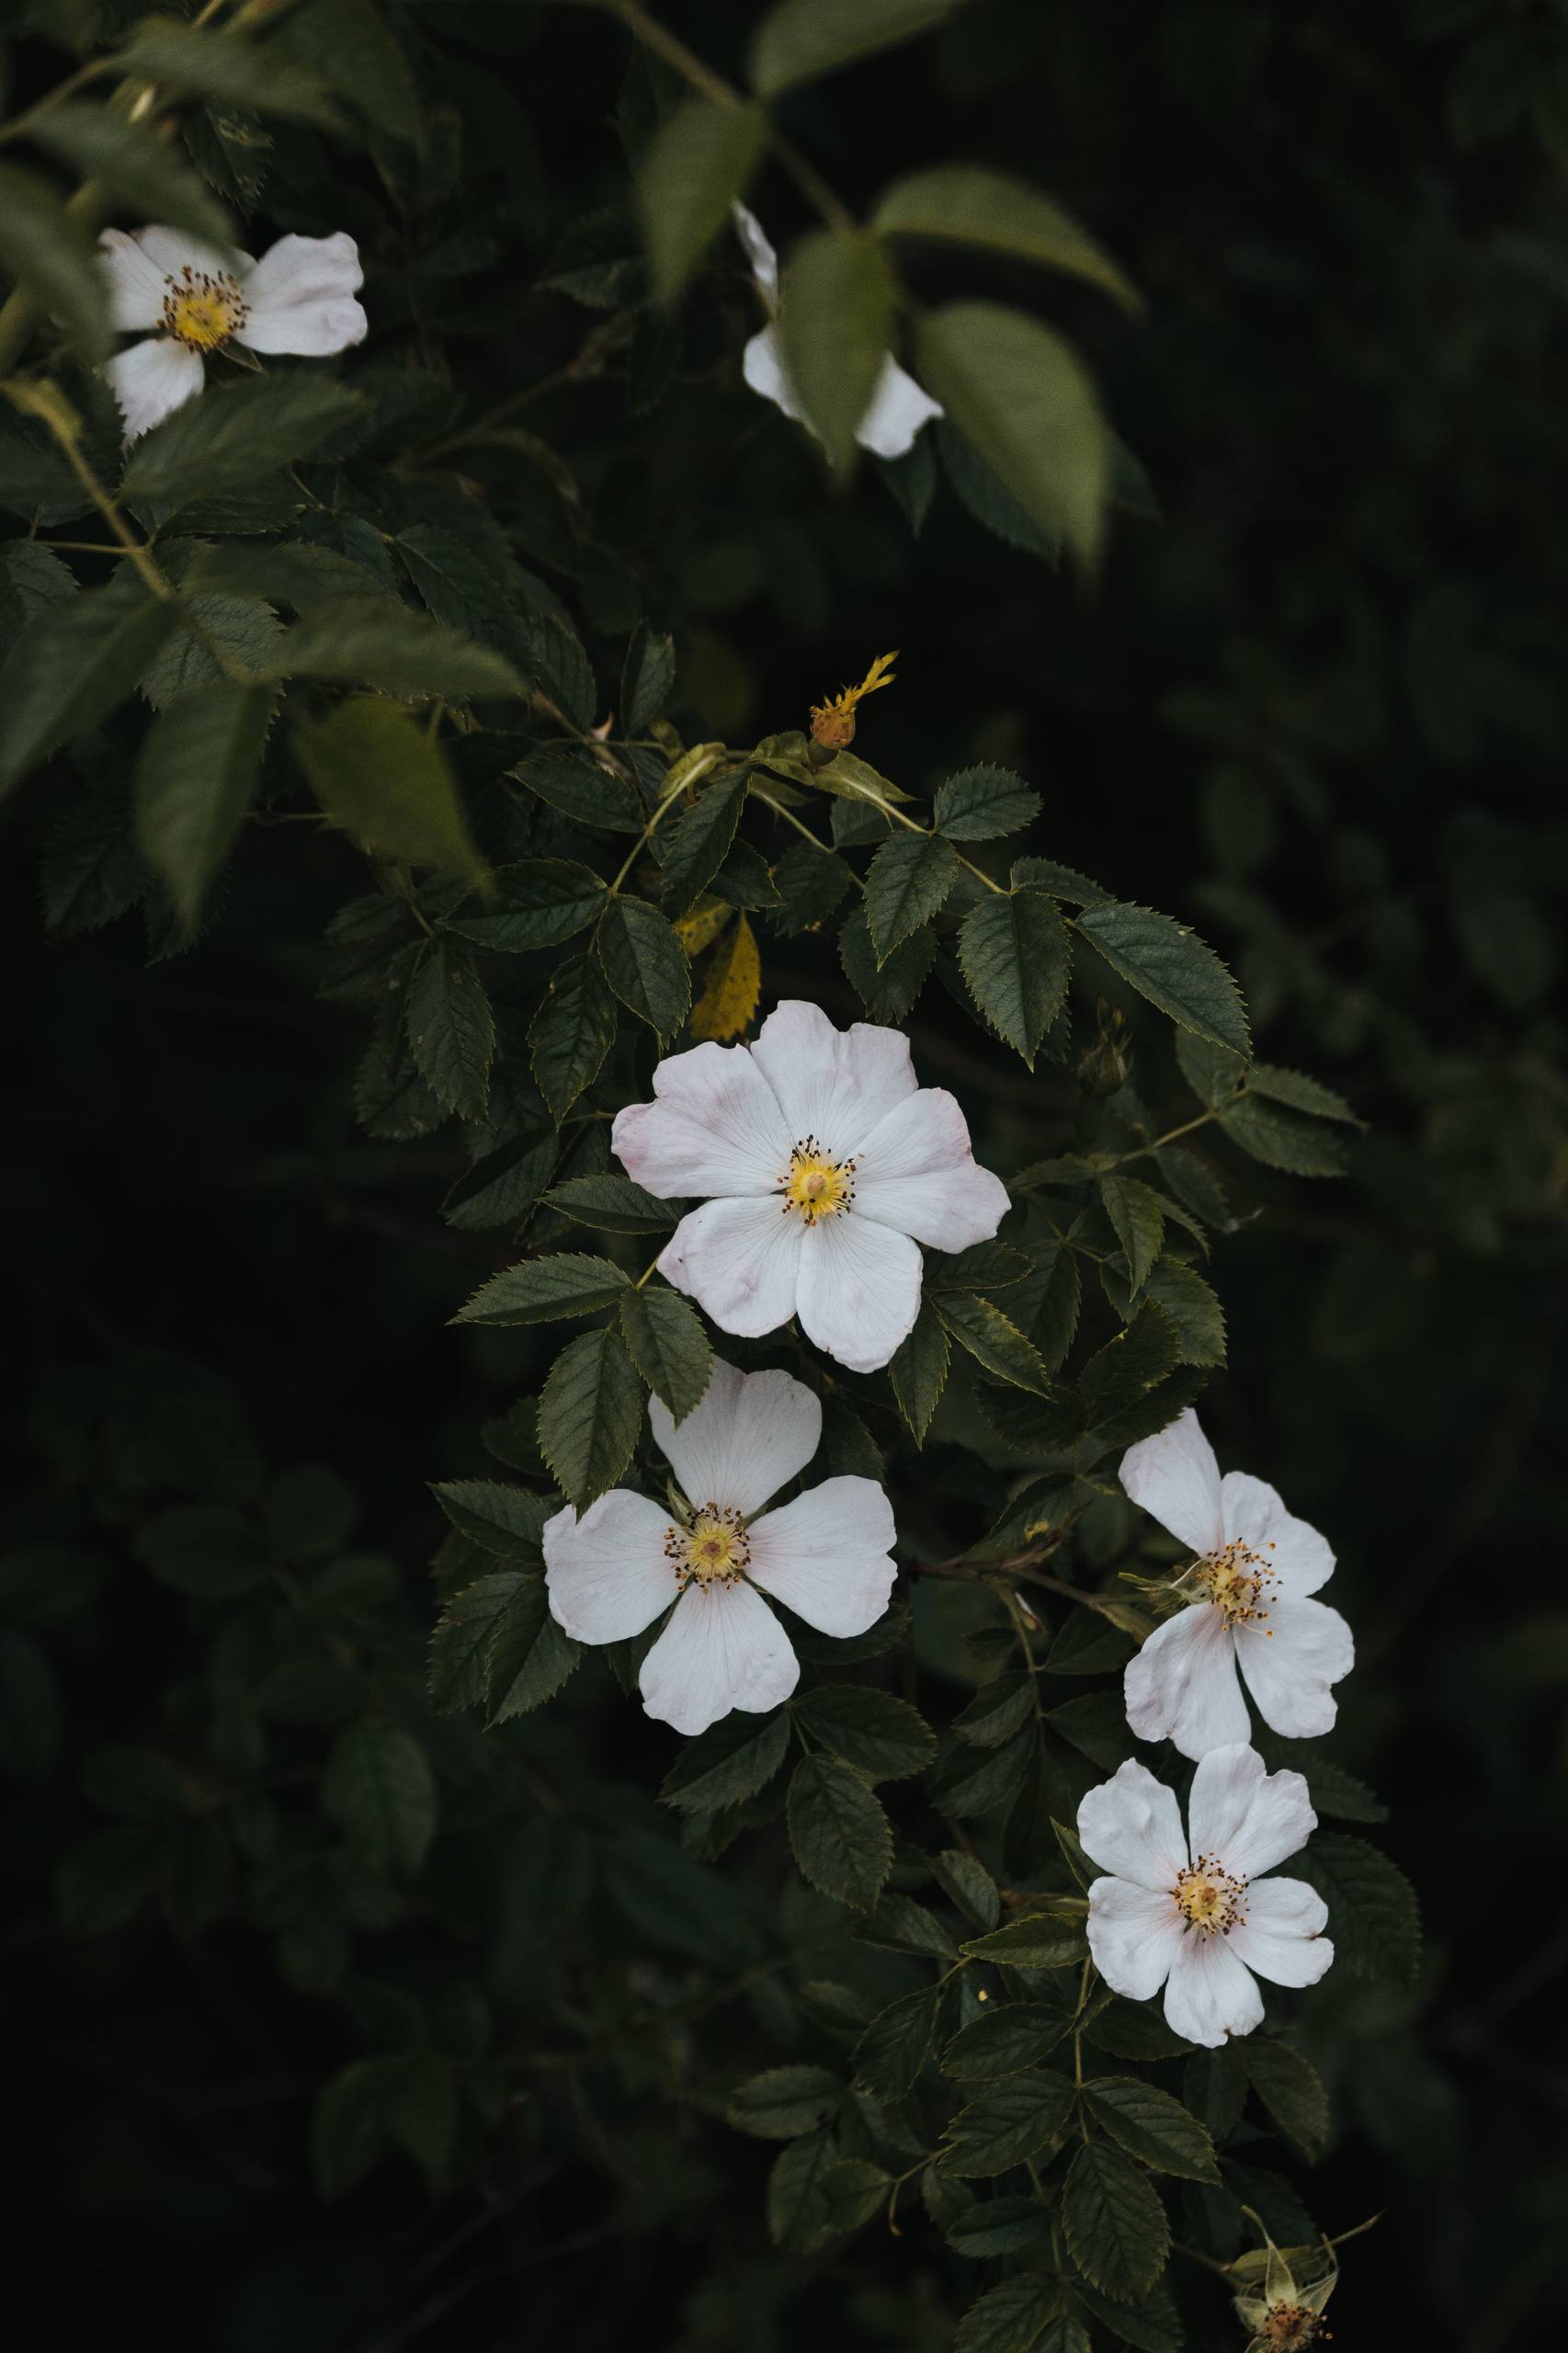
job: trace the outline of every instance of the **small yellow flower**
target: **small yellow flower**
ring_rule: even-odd
[[[856,730],[856,705],[868,695],[895,682],[891,669],[898,655],[896,651],[876,657],[860,686],[849,688],[821,706],[812,706],[811,735],[813,742],[833,752],[843,748],[853,741]]]

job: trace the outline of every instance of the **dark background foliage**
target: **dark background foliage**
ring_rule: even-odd
[[[693,296],[682,341],[644,322],[620,347],[579,356],[605,315],[561,283],[591,265],[631,267],[614,116],[647,101],[628,42],[595,15],[494,5],[411,6],[400,12],[437,115],[423,185],[389,186],[309,133],[287,132],[259,215],[267,232],[349,226],[369,263],[370,357],[449,369],[468,412],[578,367],[527,420],[579,471],[588,530],[562,540],[543,494],[513,540],[593,644],[624,634],[630,573],[656,624],[674,631],[690,738],[801,724],[806,703],[896,644],[897,690],[867,706],[862,741],[883,772],[919,790],[967,759],[1004,759],[1044,793],[1051,854],[1196,924],[1236,963],[1262,1050],[1342,1089],[1369,1125],[1344,1182],[1244,1176],[1242,1231],[1223,1245],[1231,1361],[1204,1408],[1223,1461],[1266,1472],[1337,1548],[1361,1660],[1344,1695],[1340,1755],[1388,1801],[1381,1836],[1421,1890],[1427,1945],[1409,1992],[1334,1974],[1315,2054],[1335,2104],[1311,2211],[1332,2232],[1384,2213],[1347,2251],[1335,2319],[1344,2342],[1392,2334],[1483,2352],[1528,2340],[1561,2290],[1567,2100],[1555,2029],[1568,1955],[1553,1861],[1568,1835],[1554,1445],[1568,1120],[1557,967],[1567,830],[1562,363],[1568,350],[1568,23],[1560,8],[1485,0],[977,0],[933,40],[858,67],[793,102],[793,131],[852,203],[913,159],[983,157],[1049,185],[1119,259],[1147,298],[1126,320],[1086,292],[1055,297],[1145,478],[1091,586],[983,529],[944,479],[919,532],[871,468],[845,497],[808,445],[737,383],[748,291],[722,271]],[[733,1893],[649,1893],[637,1876],[672,1744],[606,1677],[585,1678],[517,1745],[505,1782],[474,1761],[481,1734],[432,1720],[446,1805],[437,1885],[278,1889],[263,1923],[228,1904],[229,1847],[203,1792],[244,1768],[211,1730],[214,1616],[132,1565],[175,1501],[263,1509],[285,1550],[348,1554],[377,1670],[415,1705],[438,1539],[425,1480],[484,1468],[472,1435],[527,1367],[488,1336],[447,1330],[454,1302],[497,1262],[437,1213],[463,1158],[446,1138],[392,1145],[355,1127],[348,1084],[363,1040],[358,1010],[322,999],[319,935],[361,886],[354,853],[252,826],[207,938],[148,962],[139,918],[51,942],[24,835],[54,823],[59,768],[11,824],[4,931],[14,1011],[0,1251],[16,1303],[7,1311],[7,2006],[13,2142],[74,2248],[51,2274],[46,2342],[86,2343],[109,2319],[154,2314],[166,2340],[249,2352],[551,2344],[947,2346],[960,2302],[918,2216],[808,2262],[771,2254],[761,2225],[768,2150],[734,2135],[685,2085],[689,2019],[736,2075],[770,2055],[766,1979],[719,2010],[710,1988],[745,1980],[756,1934],[738,1849]],[[401,2157],[323,2209],[307,2154],[320,2087],[367,2050],[436,2049],[474,2061],[491,2126],[432,2182]],[[529,2022],[599,2006],[662,2019],[591,2086],[494,2054],[550,2049]],[[279,1638],[279,1801],[312,1779],[337,1708],[331,1642],[308,1670]],[[580,1787],[618,1858],[613,1978],[572,1974],[585,1836],[559,1794]],[[130,1745],[186,1759],[176,1852],[159,1847],[157,1904],[142,1904],[153,1786],[128,1800],[101,1753]],[[817,993],[842,1019],[855,1006],[824,935],[764,955],[767,995]],[[930,992],[910,1024],[930,1075],[963,1074],[973,1037]],[[1014,1066],[994,1086],[1000,1127],[1027,1147],[1055,1080]],[[693,5],[669,19],[722,68],[735,68],[746,11]],[[125,1926],[112,1876],[72,1878],[87,1840],[118,1839]],[[781,179],[756,200],[782,239],[800,201]],[[1182,1115],[1161,1041],[1136,1078]],[[335,1937],[357,1965],[331,2001]],[[1216,2301],[1193,2342],[1229,2341]]]

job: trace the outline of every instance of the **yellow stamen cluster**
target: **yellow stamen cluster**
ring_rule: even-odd
[[[236,278],[225,272],[215,276],[195,270],[187,263],[176,276],[166,276],[162,317],[165,330],[187,348],[200,352],[213,352],[222,348],[248,318],[249,307],[241,295]]]
[[[1292,2303],[1277,2303],[1269,2306],[1259,2334],[1272,2353],[1301,2353],[1317,2338],[1331,2336],[1333,2333],[1324,2325],[1322,2315],[1302,2305]]]
[[[876,657],[860,685],[844,688],[840,694],[821,705],[812,707],[811,736],[813,742],[833,752],[845,747],[853,741],[856,730],[856,707],[866,696],[895,682],[891,666],[898,659],[896,651]]]
[[[1201,1856],[1179,1876],[1172,1893],[1187,1929],[1203,1937],[1228,1936],[1233,1927],[1244,1925],[1246,1880],[1226,1872],[1217,1857]]]
[[[749,1547],[742,1514],[710,1501],[700,1508],[688,1528],[672,1524],[665,1538],[665,1553],[676,1570],[680,1591],[694,1582],[704,1587],[715,1583],[733,1584],[749,1563]]]
[[[1270,1612],[1264,1605],[1278,1586],[1278,1578],[1267,1560],[1236,1540],[1197,1563],[1196,1574],[1209,1599],[1220,1609],[1227,1628],[1243,1622],[1265,1623]]]
[[[808,1135],[792,1145],[790,1165],[779,1183],[782,1214],[798,1212],[808,1227],[825,1218],[850,1211],[854,1199],[854,1179],[858,1165],[856,1159],[834,1160],[812,1135]]]

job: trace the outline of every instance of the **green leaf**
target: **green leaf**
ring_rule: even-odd
[[[1248,1091],[1304,1114],[1358,1128],[1362,1123],[1343,1097],[1305,1074],[1267,1063],[1253,1063],[1244,1073]]]
[[[1090,381],[1070,346],[1059,335],[1025,313],[987,302],[965,301],[927,313],[921,322],[916,347],[920,379],[1036,526],[1053,537],[1066,540],[1087,567],[1098,559],[1110,477],[1110,439]]]
[[[676,1222],[675,1209],[624,1176],[605,1174],[574,1178],[552,1188],[547,1197],[549,1205],[581,1224],[613,1233],[643,1233],[666,1231]]]
[[[449,1189],[441,1205],[446,1222],[460,1230],[480,1232],[518,1222],[535,1203],[554,1171],[559,1153],[559,1139],[552,1133],[515,1138],[476,1161],[465,1176]]]
[[[946,2129],[942,2162],[945,2171],[966,2177],[996,2175],[1036,2156],[1064,2127],[1074,2104],[1074,2091],[1071,2080],[1050,2070],[1031,2068],[992,2083],[957,2114]]]
[[[426,1753],[411,1733],[368,1717],[340,1733],[327,1760],[320,1794],[323,1809],[342,1832],[359,1859],[371,1871],[413,1877],[421,1870],[436,1831],[437,1812],[437,1784]]]
[[[525,1580],[517,1569],[491,1572],[449,1597],[444,1617],[434,1631],[429,1647],[427,1688],[430,1705],[437,1713],[452,1712],[484,1703],[488,1653],[496,1626]]]
[[[883,1692],[855,1685],[824,1686],[790,1703],[812,1737],[870,1780],[906,1778],[926,1770],[936,1754],[936,1737],[914,1706]]]
[[[960,4],[960,0],[856,0],[853,7],[845,6],[842,0],[778,0],[754,34],[750,61],[751,85],[760,97],[769,98],[937,27]]]
[[[747,1711],[735,1711],[687,1743],[661,1786],[659,1799],[680,1812],[699,1814],[743,1802],[759,1792],[777,1774],[789,1752],[790,1731],[788,1711],[782,1709],[762,1719]]]
[[[1037,1350],[1012,1321],[990,1301],[973,1293],[956,1292],[937,1294],[934,1303],[946,1328],[978,1363],[1001,1381],[1040,1395],[1049,1394],[1051,1385]]]
[[[623,1005],[653,1029],[663,1041],[673,1038],[685,1021],[690,1006],[690,972],[685,952],[667,917],[641,899],[621,894],[608,901],[596,935],[595,949],[610,987]]]
[[[1209,1282],[1194,1267],[1166,1257],[1147,1277],[1147,1295],[1171,1321],[1178,1338],[1182,1363],[1194,1366],[1222,1366],[1226,1359],[1226,1326],[1221,1304]],[[1132,1313],[1131,1298],[1124,1312],[1119,1296],[1115,1302],[1119,1313]]]
[[[678,1425],[706,1393],[712,1373],[713,1353],[701,1320],[687,1301],[671,1288],[627,1289],[619,1302],[620,1333],[635,1365],[654,1393],[660,1397]]]
[[[492,886],[477,905],[465,905],[443,921],[442,931],[493,952],[520,953],[560,945],[595,919],[605,902],[605,882],[588,868],[569,860],[540,859],[516,862],[496,869],[491,879]]]
[[[42,179],[8,163],[0,166],[0,273],[10,278],[45,317],[58,321],[80,357],[88,363],[102,361],[111,343],[108,282],[97,256],[94,237],[79,215],[68,210]]]
[[[950,1350],[948,1330],[929,1296],[923,1298],[915,1324],[889,1363],[889,1372],[900,1409],[918,1447],[922,1444],[947,1382]]]
[[[479,1120],[486,1109],[496,1033],[489,1000],[471,957],[460,950],[443,947],[426,954],[409,991],[406,1012],[409,1044],[419,1071],[442,1104],[466,1120]]]
[[[1062,2222],[1074,2260],[1092,2285],[1122,2301],[1136,2301],[1152,2289],[1168,2259],[1170,2238],[1164,2207],[1142,2174],[1119,2151],[1091,2143],[1079,2151],[1067,2175],[1062,2201]]]
[[[1251,1156],[1268,1166],[1302,1176],[1335,1177],[1344,1174],[1347,1163],[1345,1140],[1312,1120],[1258,1099],[1249,1093],[1238,1098],[1221,1112],[1222,1131]]]
[[[767,122],[761,108],[696,97],[686,99],[655,133],[643,157],[638,185],[638,197],[656,300],[672,302],[706,249],[730,218],[730,206],[744,195],[761,150]]]
[[[674,921],[687,913],[708,887],[732,846],[747,790],[744,771],[737,771],[711,782],[679,820],[666,847],[662,895],[665,913]]]
[[[582,1647],[561,1628],[551,1613],[544,1577],[533,1574],[521,1580],[496,1620],[487,1648],[484,1679],[489,1724],[496,1724],[542,1705],[561,1688],[582,1659]]]
[[[615,1004],[597,962],[584,956],[559,966],[528,1029],[531,1066],[536,1083],[558,1127],[580,1094],[595,1079],[614,1040],[617,1024]]]
[[[377,699],[363,698],[346,700],[325,719],[298,725],[292,738],[294,754],[330,821],[379,856],[393,863],[432,867],[438,872],[474,881],[484,873],[483,862],[471,836],[446,756],[438,742],[409,716]]]
[[[473,642],[439,621],[378,596],[357,599],[347,597],[311,612],[285,633],[264,675],[362,685],[399,699],[487,697],[516,698],[527,691],[516,666],[499,654]]]
[[[1118,973],[1181,1028],[1245,1055],[1250,1046],[1245,1006],[1234,980],[1220,958],[1194,932],[1153,910],[1108,900],[1085,907],[1075,919],[1075,928]]]
[[[108,107],[66,101],[35,112],[27,119],[28,139],[72,168],[79,180],[93,180],[136,218],[184,229],[195,236],[225,248],[233,243],[235,226],[227,210],[213,198],[176,145],[158,139],[146,122],[131,119]]]
[[[554,1477],[579,1513],[617,1481],[630,1461],[642,1427],[645,1404],[645,1385],[614,1329],[606,1328],[589,1332],[569,1345],[554,1361],[539,1403],[539,1444]]]
[[[821,2066],[801,2063],[770,2068],[739,2085],[731,2095],[725,2109],[726,2120],[734,2128],[757,2138],[790,2140],[817,2129],[843,2100],[845,2087],[839,2076]]]
[[[953,2340],[953,2353],[1031,2353],[1051,2319],[1060,2291],[1055,2279],[1040,2272],[1022,2271],[988,2290],[963,2314]],[[1073,2336],[1054,2334],[1049,2353],[1088,2353],[1088,2341],[1071,2321],[1062,2323]],[[1037,2221],[1041,2218],[1040,2208],[1031,2210]]]
[[[990,764],[982,764],[956,773],[938,787],[934,804],[934,819],[938,831],[950,840],[993,839],[1026,828],[1039,813],[1041,798],[1011,771]]]
[[[840,2158],[830,2133],[819,2131],[793,2143],[780,2153],[770,2173],[767,2195],[769,2235],[774,2245],[801,2254],[812,2254],[865,2221],[886,2202],[892,2186],[888,2175],[865,2160]]]
[[[1074,2012],[1069,2004],[1054,2008],[1040,2005],[1017,2003],[995,2008],[955,2033],[943,2051],[941,2063],[945,2072],[960,2081],[992,2083],[1036,2068],[1070,2031]]]
[[[135,442],[126,461],[120,496],[135,505],[149,504],[175,510],[199,499],[245,487],[283,468],[295,465],[324,439],[363,415],[367,404],[360,393],[325,378],[302,372],[210,386]]]
[[[630,736],[641,734],[663,708],[675,683],[676,666],[673,638],[649,630],[644,622],[639,621],[630,640],[622,675],[619,714],[622,733]]]
[[[962,2184],[938,2171],[927,2171],[921,2187],[928,2196],[932,2185],[939,2185],[950,2194],[954,2188],[974,2202],[966,2203],[946,2225],[947,2243],[955,2252],[979,2260],[1019,2253],[1046,2240],[1049,2225],[1049,2211],[1030,2197],[995,2197],[981,2201],[963,2189]]]
[[[1084,1369],[1078,1382],[1080,1409],[1085,1427],[1102,1432],[1115,1431],[1119,1417],[1142,1403],[1180,1361],[1180,1347],[1173,1323],[1160,1309],[1146,1302],[1132,1323],[1098,1350]]]
[[[1248,2041],[1244,2052],[1250,2081],[1267,2110],[1284,2134],[1310,2161],[1320,2155],[1328,2137],[1330,2119],[1328,2097],[1320,2076],[1310,2062],[1281,2040],[1255,2039]]]
[[[882,1806],[859,1775],[832,1759],[812,1756],[801,1759],[791,1779],[788,1801],[789,1833],[796,1864],[810,1885],[858,1910],[869,1910],[883,1886],[892,1864],[892,1829]]]
[[[886,1027],[902,1023],[914,1006],[937,958],[937,940],[930,929],[917,930],[879,966],[863,906],[858,904],[840,928],[840,962],[871,1019]]]
[[[455,1323],[517,1325],[580,1315],[616,1303],[629,1288],[629,1277],[609,1260],[595,1255],[562,1252],[524,1261],[487,1279],[451,1320]]]
[[[253,797],[278,698],[270,688],[225,682],[188,695],[160,716],[147,733],[138,759],[134,787],[137,840],[146,862],[162,881],[184,926],[195,927],[209,883],[233,842]]]
[[[951,1728],[956,1737],[974,1746],[995,1749],[1012,1738],[1031,1717],[1035,1707],[1035,1677],[1027,1669],[1010,1669],[984,1685],[953,1720]]]
[[[1159,1196],[1144,1182],[1112,1171],[1100,1178],[1100,1200],[1126,1256],[1131,1293],[1135,1296],[1142,1288],[1159,1256],[1164,1239],[1165,1213]]]
[[[1048,1969],[1061,1968],[1081,1961],[1086,1949],[1085,1913],[1064,1908],[1059,1912],[1042,1911],[1017,1918],[984,1937],[966,1942],[961,1949],[971,1958],[1017,1967]]]
[[[146,666],[177,625],[177,608],[170,602],[153,597],[138,582],[123,577],[38,611],[17,637],[0,671],[0,793],[5,791],[62,744],[95,730],[132,690]]]
[[[439,2186],[449,2159],[457,2125],[457,2098],[449,2061],[430,2052],[395,2052],[356,2062],[327,2083],[316,2103],[311,2124],[311,2161],[321,2197],[330,2200],[345,2195],[394,2146],[414,2156],[434,2186]]]
[[[1346,1835],[1318,1833],[1303,1854],[1291,1859],[1291,1872],[1317,1889],[1329,1907],[1328,1933],[1334,1940],[1336,1964],[1361,1977],[1408,1984],[1414,1983],[1420,1966],[1421,1918],[1415,1893],[1403,1872],[1369,1842]]]
[[[1217,2183],[1220,2177],[1210,2136],[1178,2099],[1149,2084],[1132,2077],[1114,2076],[1093,2079],[1083,2087],[1084,2109],[1117,2142],[1139,2161],[1158,2170],[1191,2180]]]
[[[866,878],[865,912],[879,966],[939,910],[958,881],[960,869],[951,847],[938,836],[921,834],[901,834],[886,842],[873,859]]]
[[[310,122],[322,130],[342,130],[342,124],[321,82],[287,58],[275,44],[252,41],[227,27],[221,32],[205,30],[157,17],[145,17],[112,61],[116,73],[160,85],[166,90],[251,112],[272,113]]]
[[[824,228],[809,234],[797,248],[783,277],[778,334],[786,376],[835,472],[846,474],[858,455],[857,431],[870,406],[885,360],[895,312],[896,286],[887,260],[875,240],[861,232]]]
[[[1040,1045],[1064,1002],[1069,980],[1070,952],[1067,931],[1054,901],[1043,892],[1025,889],[1009,894],[989,893],[966,917],[960,933],[959,958],[970,992],[983,1017],[1032,1070]]]
[[[403,51],[373,0],[314,0],[314,5],[285,12],[269,38],[269,47],[279,47],[296,63],[348,100],[356,112],[387,138],[418,143],[421,131],[418,89]]]
[[[935,166],[894,182],[880,199],[869,225],[878,236],[907,236],[979,245],[1080,277],[1101,287],[1130,310],[1141,308],[1139,297],[1113,260],[1064,209],[1026,182],[980,165]]]
[[[540,747],[510,772],[515,778],[548,805],[585,826],[628,834],[641,834],[643,822],[643,808],[633,786],[607,767],[585,746],[553,743]]]
[[[866,2029],[856,2047],[854,2061],[856,2075],[881,2098],[898,2100],[908,2097],[920,2075],[937,2030],[945,1988],[940,1982],[915,1990],[881,2010]]]
[[[543,1566],[540,1535],[544,1522],[556,1507],[552,1502],[530,1491],[491,1479],[433,1483],[431,1492],[455,1529],[486,1552],[539,1567]]]

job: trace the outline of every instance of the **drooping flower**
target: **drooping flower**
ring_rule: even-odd
[[[1221,1473],[1195,1412],[1188,1407],[1166,1429],[1131,1447],[1119,1467],[1124,1490],[1197,1556],[1175,1588],[1187,1603],[1152,1634],[1125,1670],[1124,1693],[1128,1722],[1140,1739],[1171,1738],[1183,1754],[1196,1759],[1218,1745],[1247,1740],[1251,1729],[1237,1667],[1264,1721],[1284,1737],[1312,1737],[1329,1732],[1338,1711],[1331,1688],[1355,1663],[1352,1631],[1339,1612],[1312,1597],[1334,1572],[1335,1555],[1321,1533],[1289,1513],[1274,1487],[1244,1472]]]
[[[674,1603],[668,1621],[642,1662],[639,1681],[647,1714],[694,1735],[734,1709],[762,1712],[779,1705],[796,1687],[800,1666],[784,1626],[763,1596],[772,1595],[819,1631],[840,1638],[867,1631],[883,1613],[895,1575],[893,1512],[881,1485],[863,1475],[835,1474],[773,1511],[762,1506],[812,1460],[821,1438],[822,1407],[812,1392],[780,1370],[748,1375],[716,1358],[708,1392],[678,1426],[655,1396],[648,1408],[654,1438],[672,1467],[685,1504],[679,1513],[628,1489],[610,1489],[579,1516],[570,1506],[547,1522],[542,1532],[550,1605],[556,1620],[576,1640],[597,1645],[639,1635]]]
[[[768,315],[768,323],[747,342],[743,358],[743,377],[750,388],[779,407],[787,416],[812,429],[787,379],[777,326],[779,306],[779,278],[777,253],[751,210],[737,202],[732,208],[736,229],[747,256],[756,287]],[[855,436],[859,444],[880,457],[892,459],[906,455],[924,425],[945,412],[889,354],[886,358],[869,405]]]
[[[791,999],[769,1015],[752,1047],[704,1044],[662,1061],[653,1073],[654,1101],[625,1107],[615,1120],[611,1145],[632,1177],[657,1197],[707,1197],[679,1224],[657,1263],[672,1285],[694,1297],[724,1331],[758,1337],[797,1316],[810,1340],[849,1369],[863,1373],[886,1364],[913,1327],[920,1306],[923,1245],[953,1253],[994,1235],[1009,1202],[1001,1180],[974,1163],[963,1112],[949,1092],[916,1086],[907,1038],[891,1028],[861,1023],[839,1032],[817,1006]]]
[[[112,324],[119,330],[162,327],[162,333],[129,347],[104,368],[123,417],[128,442],[145,433],[203,389],[205,360],[233,342],[265,355],[329,356],[361,342],[367,331],[367,313],[355,298],[364,278],[354,238],[342,232],[320,239],[290,233],[275,243],[259,261],[244,252],[220,250],[171,227],[153,225],[133,233],[108,229],[98,241],[110,291]]]
[[[1184,1836],[1176,1796],[1131,1758],[1081,1801],[1076,1827],[1086,1854],[1108,1874],[1090,1883],[1087,1935],[1094,1963],[1111,1990],[1133,2000],[1149,2000],[1165,1985],[1165,2016],[1172,2030],[1193,2043],[1211,2048],[1257,2027],[1265,2012],[1256,1976],[1294,1988],[1317,1983],[1333,1961],[1326,1907],[1313,1888],[1298,1880],[1262,1876],[1304,1844],[1317,1822],[1302,1776],[1290,1770],[1268,1774],[1256,1752],[1243,1742],[1210,1749],[1197,1766],[1188,1803],[1188,1836]]]

